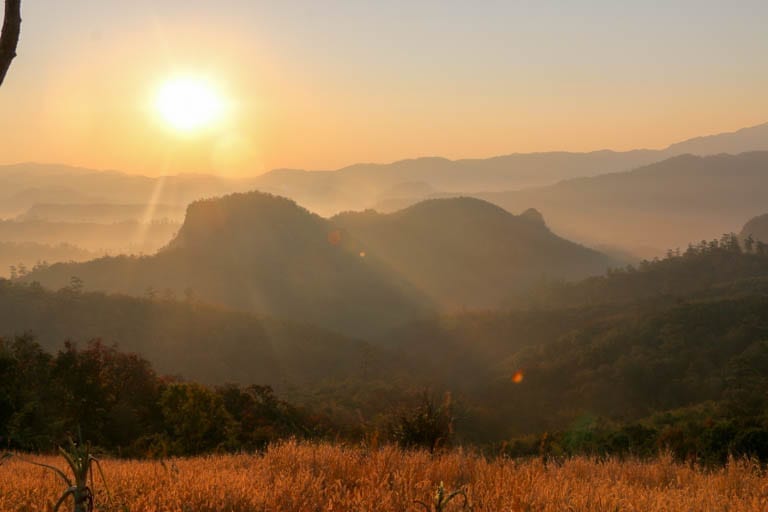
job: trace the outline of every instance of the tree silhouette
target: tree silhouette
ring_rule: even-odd
[[[0,86],[2,84],[12,61],[16,56],[16,49],[20,33],[21,17],[21,0],[6,0],[4,18],[2,29],[0,36]]]
[[[744,247],[746,252],[748,253],[752,253],[755,246],[755,241],[751,234],[744,239]]]

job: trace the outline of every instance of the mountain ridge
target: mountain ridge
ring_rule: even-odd
[[[191,173],[152,177],[115,171],[99,171],[73,166],[26,163],[0,166],[0,180],[4,185],[0,200],[7,202],[0,214],[16,214],[33,205],[28,201],[10,201],[10,197],[25,189],[40,186],[66,185],[83,194],[112,202],[143,204],[152,201],[168,204],[185,205],[196,199],[255,189],[289,197],[312,210],[327,216],[349,209],[365,209],[373,206],[381,193],[405,181],[420,181],[446,193],[477,193],[489,191],[513,190],[553,184],[564,179],[623,171],[660,161],[682,153],[714,154],[731,151],[768,150],[768,122],[734,131],[694,138],[672,144],[664,149],[640,149],[621,151],[605,149],[586,152],[553,151],[549,152],[513,153],[485,158],[467,158],[452,160],[438,156],[403,159],[388,163],[356,163],[334,170],[313,170],[278,168],[255,176],[236,178],[224,178],[209,174]],[[75,180],[65,179],[70,175],[76,175]],[[54,181],[65,178],[61,183]]]
[[[543,224],[513,214],[475,197],[428,201],[391,216],[372,212],[348,213],[327,220],[298,205],[295,201],[260,192],[250,192],[197,201],[188,207],[187,216],[175,238],[154,255],[138,257],[107,257],[80,264],[57,264],[35,270],[24,277],[25,282],[37,281],[54,290],[67,285],[72,275],[82,279],[89,289],[138,295],[170,289],[178,295],[190,289],[206,301],[232,309],[291,319],[299,319],[355,336],[366,337],[443,308],[496,307],[544,276],[576,278],[603,272],[613,261],[601,254],[557,237]]]

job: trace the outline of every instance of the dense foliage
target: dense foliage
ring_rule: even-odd
[[[757,442],[766,426],[768,405],[764,391],[768,386],[768,255],[756,244],[748,249],[737,244],[732,234],[720,240],[698,245],[679,255],[672,253],[665,260],[641,263],[640,268],[609,272],[607,276],[559,286],[567,297],[553,292],[551,301],[540,300],[523,311],[472,313],[422,322],[397,332],[397,344],[420,362],[423,371],[449,383],[466,408],[456,422],[457,432],[476,441],[520,439],[523,434],[534,435],[523,451],[539,453],[542,432],[550,432],[549,440],[565,451],[616,451],[624,443],[645,454],[676,443],[678,455],[705,454],[721,460],[727,450],[742,450]],[[626,428],[642,433],[641,440],[612,445],[607,439]],[[713,430],[728,432],[715,450],[706,439]],[[586,430],[590,444],[557,437]],[[752,442],[740,441],[740,435],[750,431]],[[517,382],[513,378],[517,373],[525,377]],[[668,411],[686,411],[666,417]],[[752,454],[764,449],[750,448]]]
[[[135,456],[178,454],[182,455],[226,449],[258,449],[280,437],[318,435],[323,427],[320,420],[277,398],[269,386],[240,386],[232,384],[211,388],[195,383],[159,377],[146,360],[134,354],[125,354],[94,340],[81,350],[69,342],[54,355],[47,353],[30,337],[21,336],[10,340],[0,340],[0,436],[4,445],[13,449],[34,450],[50,450],[70,437],[82,436],[104,449]]]
[[[386,360],[379,351],[369,345],[308,324],[292,323],[268,317],[230,311],[201,304],[192,290],[178,297],[168,290],[147,290],[144,297],[137,298],[84,291],[82,281],[74,276],[66,287],[52,293],[35,283],[26,284],[0,279],[0,336],[10,337],[31,332],[46,351],[56,351],[64,339],[82,343],[98,338],[123,350],[141,354],[160,372],[206,383],[236,382],[246,384],[253,382],[268,383],[283,389],[307,385],[328,379],[360,378],[365,373],[369,377],[379,375]]]
[[[717,239],[690,244],[685,251],[668,251],[665,259],[645,260],[638,265],[611,269],[606,275],[593,277],[577,282],[568,283],[560,281],[547,283],[533,290],[528,301],[536,307],[557,308],[585,305],[606,304],[621,302],[625,303],[642,300],[685,299],[693,293],[710,290],[718,295],[723,293],[722,288],[737,285],[744,285],[742,281],[768,275],[768,244],[751,239],[740,242],[739,237],[733,233],[728,233]]]

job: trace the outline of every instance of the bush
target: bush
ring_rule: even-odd
[[[449,393],[447,394],[442,404],[438,405],[428,392],[424,392],[421,396],[420,401],[415,407],[400,410],[389,427],[390,438],[403,448],[424,448],[432,452],[440,448],[450,446],[453,433],[453,421],[452,406]]]
[[[737,456],[746,456],[756,458],[763,462],[768,461],[768,430],[761,428],[749,428],[739,433],[734,440],[732,447],[733,454]]]

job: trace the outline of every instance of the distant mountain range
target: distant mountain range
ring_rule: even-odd
[[[161,177],[151,177],[115,171],[103,171],[60,165],[27,163],[0,166],[0,214],[10,218],[19,215],[39,203],[73,205],[77,204],[162,205],[184,206],[195,200],[247,189],[249,185],[244,182],[199,174],[184,174]],[[140,214],[145,215],[146,208]]]
[[[483,159],[450,160],[436,157],[410,159],[387,164],[358,164],[332,171],[310,171],[291,169],[277,169],[258,176],[239,179],[227,179],[211,175],[185,174],[155,178],[112,171],[99,171],[58,165],[24,164],[0,166],[0,215],[17,215],[37,203],[98,203],[186,205],[194,200],[255,189],[291,198],[313,211],[327,216],[344,210],[369,208],[380,202],[399,198],[422,199],[429,193],[466,193],[514,190],[551,184],[567,179],[629,170],[686,153],[703,156],[724,153],[736,154],[748,151],[768,150],[768,123],[734,132],[701,137],[674,144],[663,150],[639,150],[620,152],[606,150],[582,153],[566,152],[520,153]]]
[[[276,170],[252,178],[230,179],[207,175],[187,174],[155,178],[112,171],[98,171],[64,166],[33,164],[0,166],[0,215],[20,221],[5,227],[13,237],[0,236],[0,241],[47,243],[70,242],[90,251],[151,251],[170,240],[177,226],[134,227],[128,236],[118,235],[118,240],[101,245],[89,235],[61,239],[74,223],[88,222],[84,233],[97,232],[97,225],[125,221],[148,223],[180,220],[187,205],[195,200],[255,189],[291,198],[316,213],[328,216],[342,211],[372,208],[384,213],[397,211],[428,198],[472,196],[492,202],[515,214],[532,207],[543,213],[552,229],[570,239],[599,249],[626,261],[663,254],[666,249],[683,246],[694,239],[714,237],[765,211],[760,195],[765,183],[765,163],[760,151],[750,155],[724,155],[749,150],[768,150],[768,123],[735,132],[691,139],[660,150],[535,153],[453,161],[440,158],[422,158],[386,164],[360,164],[333,171]]]
[[[179,222],[183,220],[186,208],[180,205],[150,204],[81,203],[80,203],[36,203],[15,219],[21,221],[35,221],[85,223],[100,223],[105,224],[134,221],[149,222]]]
[[[38,263],[47,262],[78,261],[84,261],[93,259],[99,255],[82,249],[76,246],[64,243],[54,244],[43,244],[31,242],[10,242],[0,241],[0,277],[11,276],[11,266],[18,273],[21,268],[22,273],[25,269],[30,269]]]
[[[565,179],[625,171],[687,153],[704,156],[725,153],[735,154],[749,151],[768,150],[768,123],[734,132],[701,137],[674,144],[663,150],[639,150],[620,152],[606,150],[583,153],[561,152],[521,153],[484,159],[449,160],[442,158],[422,158],[398,161],[390,164],[358,164],[334,171],[316,172],[286,169],[274,170],[259,177],[251,183],[257,188],[292,198],[314,211],[328,214],[341,210],[393,205],[395,210],[426,196],[408,190],[397,193],[398,184],[415,182],[445,193],[467,193],[521,189],[552,184]],[[405,199],[405,203],[392,202],[399,197]]]
[[[555,236],[534,211],[518,217],[483,201],[468,198],[429,201],[392,215],[369,213],[341,215],[328,220],[311,213],[287,199],[254,192],[195,202],[189,207],[186,219],[174,241],[154,256],[105,258],[81,264],[58,264],[33,272],[24,278],[54,289],[66,286],[72,275],[83,279],[88,289],[143,295],[148,291],[169,289],[180,295],[190,289],[203,300],[230,308],[312,323],[358,336],[370,336],[431,312],[467,307],[499,307],[503,302],[541,279],[576,278],[603,272],[613,261],[601,254]]]
[[[768,123],[755,126],[744,128],[737,131],[693,138],[679,143],[673,144],[663,151],[667,157],[685,154],[692,154],[702,156],[714,155],[723,153],[736,154],[747,152],[768,150]]]
[[[179,228],[179,224],[163,222],[144,224],[135,221],[108,223],[86,222],[53,222],[42,220],[0,220],[0,241],[5,242],[49,244],[47,245],[71,244],[98,254],[143,253],[153,253],[160,247],[166,245]]]
[[[630,171],[564,181],[550,186],[517,191],[484,193],[477,196],[513,212],[532,206],[542,211],[552,228],[567,237],[593,246],[608,244],[639,252],[643,256],[661,255],[666,249],[685,248],[688,243],[738,230],[745,220],[764,212],[768,206],[765,191],[768,184],[768,152],[753,152],[737,155],[722,154],[704,157],[686,155],[675,157]]]

